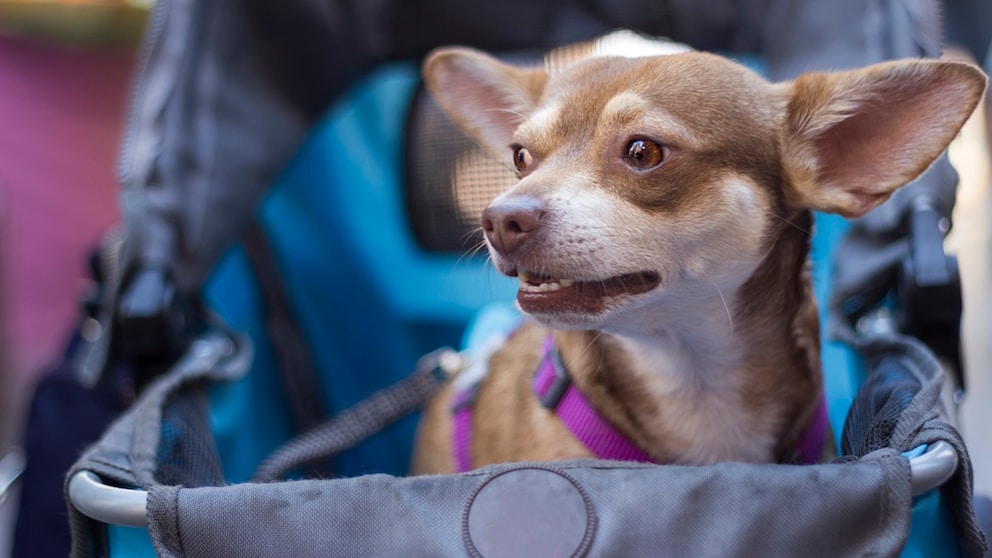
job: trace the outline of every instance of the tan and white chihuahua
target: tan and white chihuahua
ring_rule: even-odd
[[[531,318],[489,358],[489,371],[474,391],[467,453],[472,467],[501,462],[558,460],[598,455],[535,391],[534,373],[547,359],[549,342],[574,386],[594,412],[652,461],[684,464],[787,461],[823,408],[818,315],[808,267],[813,210],[856,217],[866,213],[925,170],[943,152],[982,98],[987,78],[975,67],[960,63],[925,60],[895,61],[852,71],[804,74],[792,82],[770,83],[751,70],[719,56],[697,52],[636,58],[592,57],[559,68],[511,66],[479,51],[458,47],[435,50],[424,63],[425,82],[441,107],[469,136],[513,163],[520,181],[485,208],[481,219],[492,261],[501,273],[519,278],[518,307]],[[430,404],[422,423],[413,467],[416,474],[457,471],[455,390],[448,387]],[[820,436],[821,458],[832,452],[830,436]]]

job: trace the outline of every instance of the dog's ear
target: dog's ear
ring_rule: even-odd
[[[454,47],[434,50],[425,60],[423,70],[426,85],[439,105],[451,119],[476,141],[502,155],[506,154],[512,134],[536,105],[547,80],[547,72],[542,68],[525,69],[504,63],[484,53],[466,48]]]
[[[897,189],[923,173],[947,147],[980,101],[988,79],[976,68],[965,63],[913,60],[883,63],[860,70],[832,73],[811,73],[802,75],[790,84],[783,149],[783,166],[786,176],[788,201],[794,205],[854,217],[861,216],[884,201]]]

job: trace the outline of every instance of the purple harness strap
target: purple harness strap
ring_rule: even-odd
[[[473,469],[471,455],[472,423],[475,397],[477,392],[478,383],[471,387],[455,394],[452,409],[453,415],[453,443],[456,466],[458,472],[465,472]]]
[[[555,348],[553,337],[549,334],[544,342],[542,359],[534,378],[534,392],[546,408],[554,410],[565,425],[597,458],[618,461],[656,462],[598,413],[572,382]],[[459,472],[472,470],[471,447],[474,403],[478,384],[456,394],[452,408],[453,416],[453,446],[456,465]],[[795,454],[798,461],[805,464],[817,463],[826,439],[828,427],[828,414],[825,400],[821,400],[816,415],[796,449]]]
[[[571,380],[554,346],[553,336],[549,335],[545,341],[543,349],[544,358],[534,378],[534,391],[545,407],[554,411],[573,434],[598,458],[619,461],[653,462],[650,457],[598,413]]]
[[[811,422],[796,448],[795,453],[798,462],[804,464],[816,464],[819,460],[824,448],[829,428],[829,419],[825,396],[820,401],[818,408],[812,422]]]

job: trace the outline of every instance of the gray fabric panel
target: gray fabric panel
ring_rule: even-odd
[[[599,521],[589,555],[594,556],[890,556],[898,553],[908,537],[911,503],[908,460],[885,449],[858,462],[807,466],[725,464],[711,467],[650,466],[581,461],[549,464],[577,480],[592,501]],[[150,526],[158,552],[169,557],[258,556],[467,556],[460,523],[471,496],[489,477],[520,465],[506,465],[451,477],[396,478],[380,475],[329,481],[305,481],[196,489],[154,488],[149,498]],[[532,487],[535,506],[542,498],[540,486]]]
[[[82,469],[92,471],[102,478],[121,486],[137,486],[137,481],[131,471],[128,456],[134,425],[134,416],[128,413],[124,415],[109,428],[97,445],[87,450],[67,474],[66,481]],[[105,555],[106,551],[105,533],[98,524],[76,510],[69,499],[66,484],[66,502],[68,502],[68,517],[72,542],[70,555],[74,558],[89,558]]]
[[[969,558],[977,558],[990,556],[988,542],[977,520],[974,501],[973,468],[967,449],[959,432],[952,426],[941,420],[930,420],[918,431],[912,443],[916,445],[929,444],[942,440],[952,445],[961,458],[958,470],[941,488],[941,493],[947,504],[952,517],[962,556]]]
[[[252,34],[239,1],[169,0],[161,11],[160,32],[151,39],[145,71],[141,77],[121,163],[122,199],[128,238],[125,248],[125,269],[131,269],[138,263],[172,271],[181,290],[195,292],[220,254],[237,238],[255,211],[261,197],[302,141],[309,123],[296,109],[279,100],[278,83],[265,72],[266,53],[259,41],[243,40]]]
[[[839,0],[827,2],[784,0],[768,0],[768,17],[763,20],[762,37],[763,51],[768,58],[770,77],[776,80],[790,79],[802,72],[853,68],[892,59],[924,56],[935,57],[940,55],[939,5],[931,0]]]
[[[954,476],[940,488],[950,510],[962,555],[972,557],[985,556],[989,549],[987,541],[977,522],[974,505],[973,468],[967,449],[959,432],[948,421],[948,412],[943,406],[941,391],[944,385],[944,374],[940,363],[930,350],[917,339],[897,334],[872,334],[858,337],[848,326],[845,321],[834,316],[829,323],[829,335],[850,342],[863,354],[869,363],[882,358],[899,358],[920,380],[923,386],[900,417],[888,446],[898,451],[908,451],[923,444],[930,444],[942,440],[952,445],[960,458],[960,464]]]
[[[230,380],[241,376],[247,371],[253,355],[253,350],[249,340],[240,336],[232,346],[226,336],[213,336],[193,344],[188,355],[181,359],[170,373],[153,382],[134,405],[110,426],[99,442],[87,450],[68,472],[67,481],[80,471],[86,470],[95,473],[108,484],[117,486],[149,488],[158,484],[155,477],[162,409],[169,397],[188,383],[204,380]],[[69,518],[72,535],[72,557],[83,558],[103,555],[103,532],[94,522],[73,508],[67,494],[66,500],[69,504]]]

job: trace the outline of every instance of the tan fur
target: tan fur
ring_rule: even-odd
[[[519,184],[493,201],[493,209],[523,202],[541,205],[540,226],[518,246],[498,248],[489,237],[494,265],[506,274],[524,272],[591,285],[627,273],[643,275],[647,291],[595,298],[521,294],[521,304],[539,323],[529,322],[492,356],[476,402],[472,452],[474,467],[497,462],[592,457],[553,413],[540,405],[531,388],[543,340],[550,330],[577,386],[605,418],[658,461],[701,464],[723,461],[774,461],[788,456],[805,431],[822,396],[819,319],[807,262],[813,222],[810,208],[859,216],[884,200],[899,186],[923,172],[947,145],[981,97],[985,81],[979,70],[960,64],[921,61],[892,63],[840,74],[809,74],[787,84],[770,84],[743,67],[713,55],[694,53],[638,59],[604,58],[586,60],[550,74],[541,69],[514,69],[474,51],[446,48],[425,62],[426,81],[440,104],[465,131],[509,160],[508,145],[525,147],[533,163],[519,172]],[[412,470],[418,473],[452,472],[450,387],[426,409]],[[634,171],[624,156],[632,138],[648,138],[665,146],[668,159],[655,168]]]

